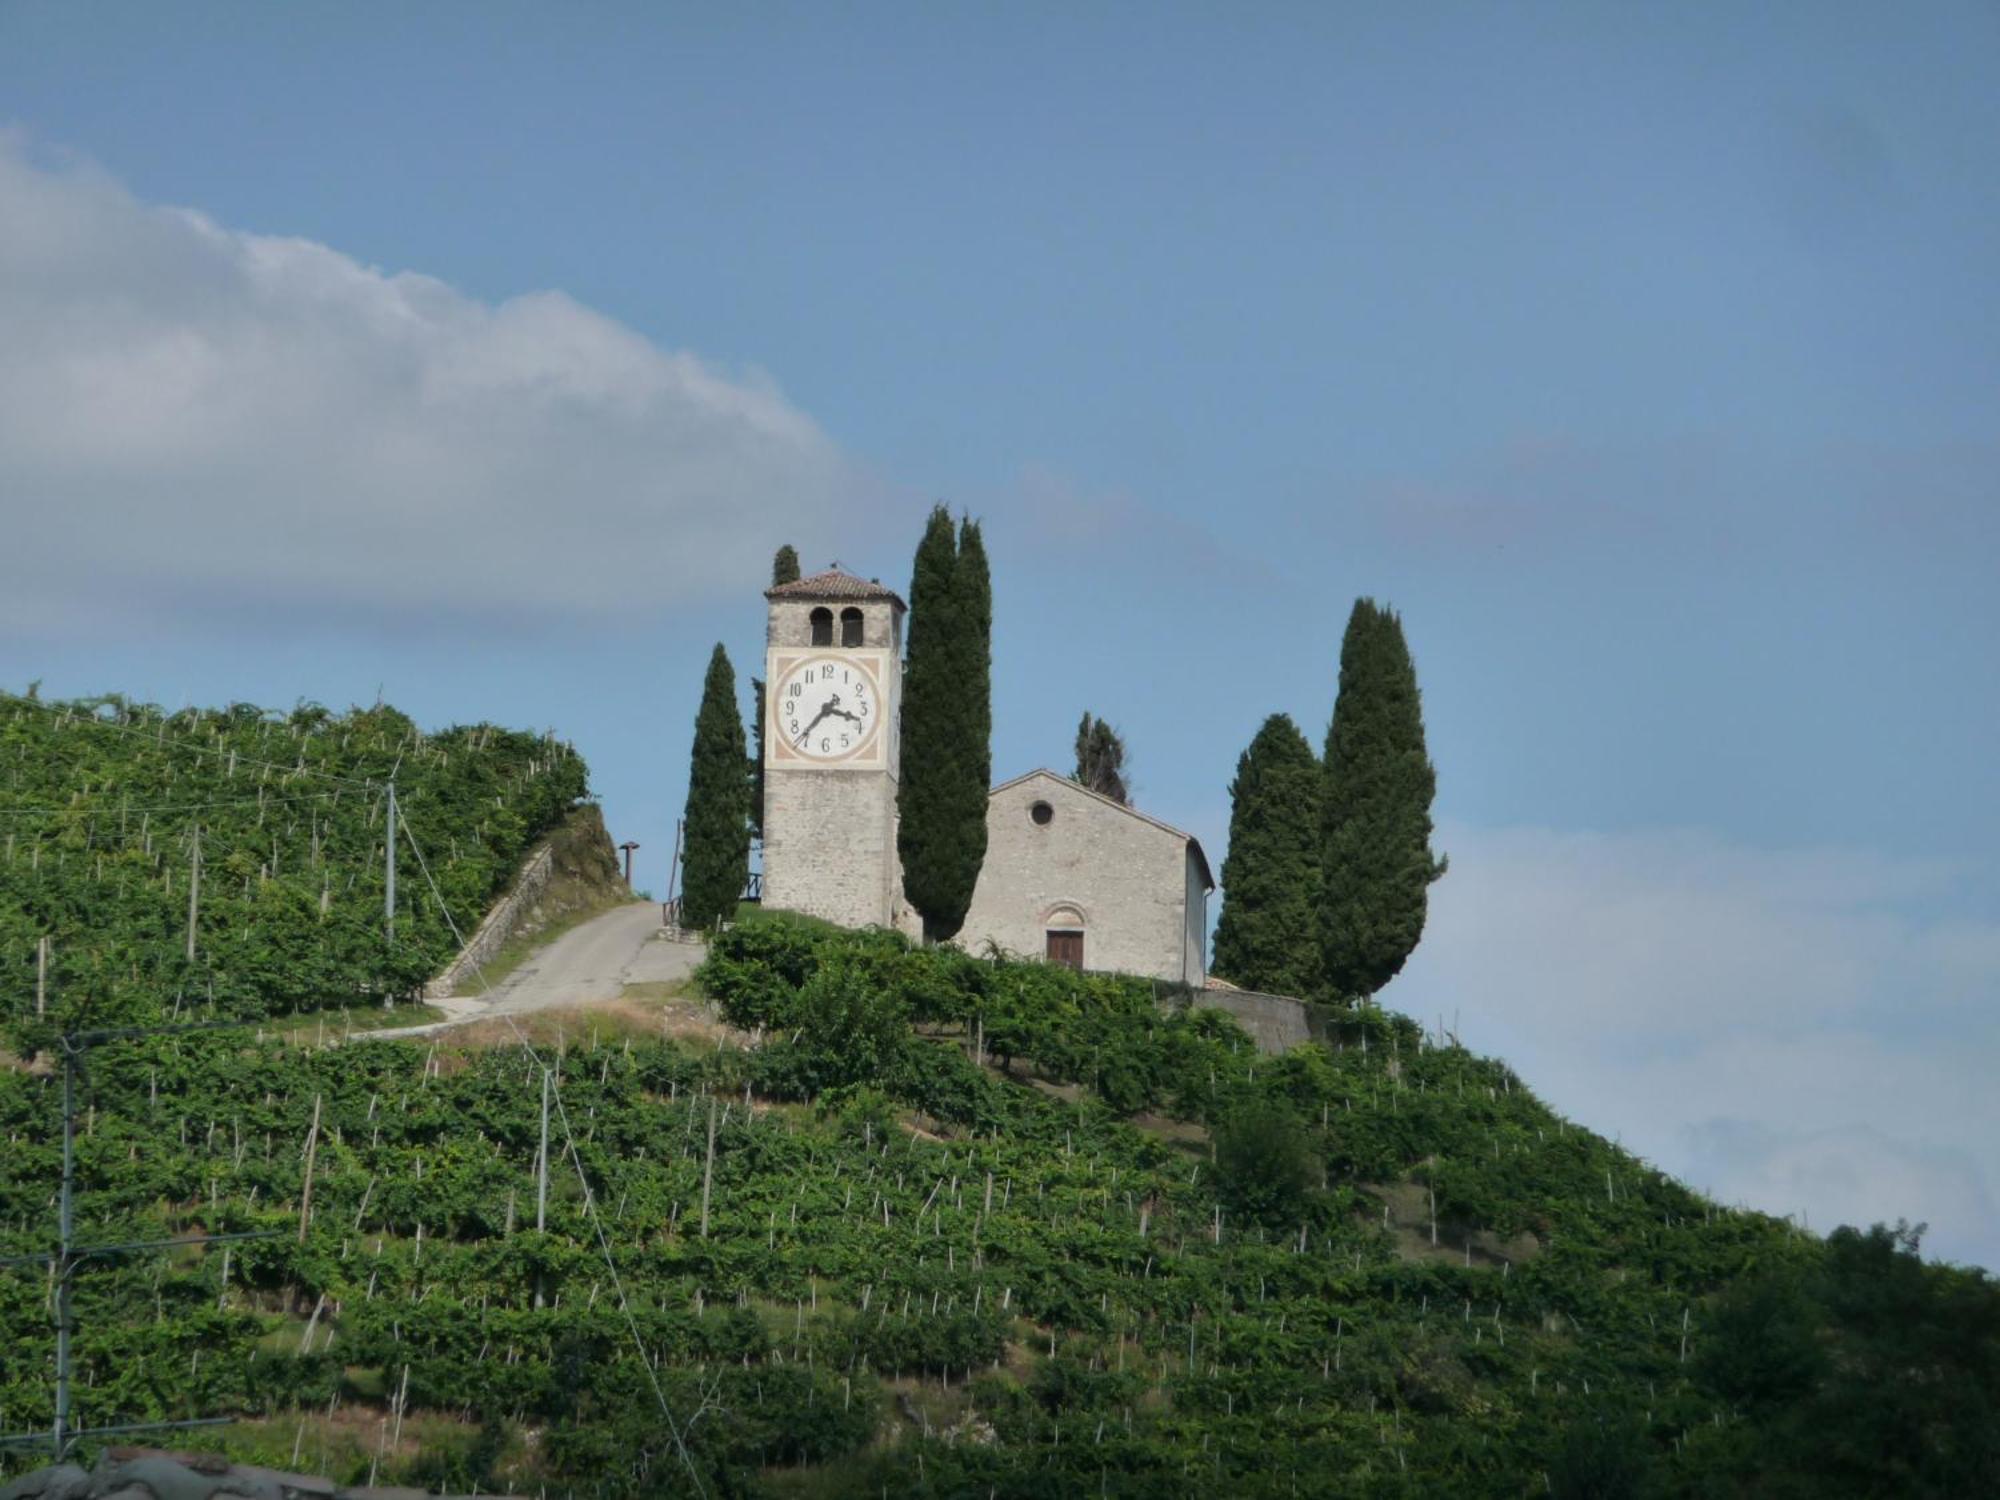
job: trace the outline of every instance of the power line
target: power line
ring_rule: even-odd
[[[690,1455],[638,1329],[595,1200],[576,1145],[575,1134],[562,1097],[560,1081],[510,1015],[501,1016],[531,1061],[553,1085],[552,1090],[565,1137],[565,1146],[583,1193],[586,1216],[592,1225],[613,1286],[619,1308],[679,1456],[698,1495],[706,1497],[706,1487]],[[428,867],[428,863],[406,822],[397,817],[432,896],[462,951],[467,945]],[[472,967],[482,990],[490,997],[491,989],[477,960]]]
[[[125,1028],[66,1032],[59,1037],[62,1060],[62,1164],[58,1206],[58,1248],[52,1253],[8,1258],[7,1263],[41,1262],[51,1265],[56,1325],[56,1386],[52,1427],[48,1433],[28,1432],[0,1436],[0,1445],[50,1444],[57,1463],[63,1461],[71,1444],[81,1437],[137,1431],[216,1425],[235,1419],[203,1418],[79,1428],[70,1423],[73,1317],[70,1298],[75,1273],[84,1262],[95,1257],[159,1250],[185,1244],[278,1237],[283,1231],[257,1231],[198,1237],[135,1241],[92,1247],[74,1245],[76,1085],[85,1049],[108,1042],[241,1026],[241,1022],[207,1022],[156,1028]]]
[[[343,794],[337,790],[277,797],[224,799],[186,803],[124,804],[115,805],[96,803],[80,806],[0,809],[0,821],[78,816],[97,816],[115,812],[122,816],[130,813],[151,814],[189,813],[220,808],[251,806],[267,807],[338,799]]]

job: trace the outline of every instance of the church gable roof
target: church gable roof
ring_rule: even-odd
[[[876,580],[863,579],[836,567],[768,589],[765,594],[767,600],[785,599],[840,600],[888,600],[904,608],[904,603],[896,593]]]
[[[1150,825],[1184,842],[1193,852],[1200,866],[1207,888],[1212,891],[1216,888],[1210,865],[1198,840],[1192,835],[1113,798],[1101,794],[1069,777],[1063,776],[1047,768],[1037,768],[996,785],[989,791],[989,800],[1003,792],[1038,778],[1046,779],[1065,792],[1093,799],[1106,806]]]

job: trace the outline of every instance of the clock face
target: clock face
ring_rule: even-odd
[[[783,744],[787,757],[827,763],[871,757],[880,734],[882,707],[877,679],[864,659],[834,655],[813,655],[794,662],[777,679],[772,692],[772,735]]]

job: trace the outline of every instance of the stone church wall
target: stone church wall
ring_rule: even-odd
[[[1176,982],[1200,977],[1187,975],[1187,840],[1089,794],[1063,778],[1042,772],[998,789],[988,802],[988,850],[958,944],[979,953],[989,940],[1010,953],[1035,958],[1044,957],[1050,917],[1066,907],[1082,917],[1085,968],[1129,973]],[[1047,824],[1036,824],[1030,812],[1036,802],[1048,802],[1054,814]],[[1073,925],[1059,915],[1053,926]]]

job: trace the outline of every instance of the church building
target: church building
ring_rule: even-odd
[[[903,602],[892,589],[834,569],[768,590],[762,894],[764,904],[852,926],[885,925],[916,935],[921,925],[904,900],[896,834]],[[1205,981],[1206,905],[1215,885],[1205,855],[1195,838],[1050,771],[1035,770],[994,787],[988,801],[988,850],[958,944],[978,953],[990,942],[1009,953],[1199,986]]]

